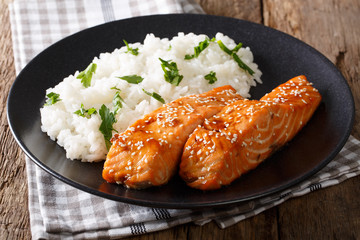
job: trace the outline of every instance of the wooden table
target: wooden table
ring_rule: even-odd
[[[356,118],[352,134],[360,140],[360,17],[360,0],[335,0],[331,1],[319,0],[250,0],[197,0],[208,14],[221,15],[243,19],[259,23],[285,32],[302,40],[320,51],[338,67],[348,81],[354,96],[356,107]],[[213,222],[201,227],[191,224],[187,224],[163,231],[135,237],[128,239],[360,239],[360,176],[348,180],[338,185],[317,191],[301,197],[289,200],[279,206],[239,223],[224,230],[219,229]],[[9,13],[7,5],[11,0],[0,0],[0,110],[0,149],[1,153],[0,170],[1,174],[0,183],[0,239],[30,239],[29,215],[27,205],[27,187],[24,155],[11,135],[6,116],[6,103],[9,90],[15,78],[15,74],[9,17]]]

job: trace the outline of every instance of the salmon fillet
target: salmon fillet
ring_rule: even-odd
[[[231,86],[223,86],[202,94],[183,97],[174,101],[164,105],[151,113],[138,120],[125,131],[120,134],[115,134],[111,140],[112,145],[105,161],[102,176],[108,182],[122,184],[129,188],[141,189],[153,186],[159,186],[165,184],[177,171],[184,145],[189,136],[198,125],[202,124],[205,118],[208,118],[217,113],[225,106],[235,101],[242,99]]]
[[[204,121],[202,125],[197,127],[191,135],[185,145],[180,165],[179,173],[182,178],[191,187],[203,190],[210,190],[217,189],[224,185],[228,185],[243,174],[256,167],[273,153],[293,138],[311,117],[321,101],[321,97],[318,91],[307,81],[305,76],[298,76],[279,86],[259,100],[241,100],[224,107],[219,113]]]

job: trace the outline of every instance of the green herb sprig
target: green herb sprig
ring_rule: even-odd
[[[209,44],[209,39],[205,39],[204,41],[200,42],[198,46],[194,47],[194,54],[190,55],[188,54],[186,54],[184,59],[187,60],[194,59],[192,58],[197,58],[203,50],[204,50],[208,47],[210,43]]]
[[[89,87],[91,84],[91,80],[94,73],[96,72],[97,64],[93,63],[91,63],[86,69],[78,74],[77,79],[81,79],[81,82],[85,88]]]
[[[126,81],[131,84],[138,84],[142,82],[144,78],[140,77],[142,76],[134,75],[127,75],[129,76],[125,76],[119,77],[119,78]]]
[[[122,107],[123,107],[122,102],[124,102],[123,98],[120,95],[121,91],[119,89],[115,94],[113,98],[113,102],[112,100],[113,106],[113,110],[115,116]]]
[[[80,109],[74,112],[74,114],[76,114],[82,117],[90,118],[92,114],[96,114],[97,112],[95,108],[93,108],[85,109],[83,104],[81,102],[81,106]]]
[[[99,110],[99,114],[100,116],[102,121],[100,126],[99,129],[102,134],[103,134],[106,146],[108,150],[110,149],[111,145],[110,139],[112,138],[112,131],[116,131],[113,127],[113,125],[116,121],[115,114],[108,108],[103,104]]]
[[[236,54],[238,50],[242,47],[242,43],[239,43],[235,48],[231,50],[224,45],[221,40],[218,40],[217,42],[220,48],[225,52],[231,56],[237,63],[239,67],[246,71],[251,75],[255,74],[254,73],[254,71],[242,61],[238,55]]]
[[[126,53],[131,53],[133,55],[137,56],[139,54],[138,49],[139,48],[134,48],[130,47],[127,41],[125,40],[123,40],[123,41],[127,47],[127,49]]]
[[[162,103],[165,104],[165,100],[160,96],[162,95],[157,94],[159,93],[153,92],[154,93],[149,92],[144,89],[142,89],[144,93],[145,93],[150,96]]]
[[[100,132],[103,134],[105,141],[106,146],[108,150],[109,150],[111,146],[111,142],[110,141],[112,137],[112,131],[117,131],[113,128],[113,124],[116,123],[116,117],[115,117],[119,110],[123,107],[123,103],[124,101],[122,97],[120,96],[121,90],[115,86],[110,89],[112,89],[117,90],[114,96],[112,101],[113,107],[113,111],[112,111],[107,107],[103,104],[99,110],[99,114],[101,118],[102,122],[99,128]]]
[[[166,61],[160,58],[159,59],[161,62],[161,66],[164,72],[164,77],[166,81],[176,86],[178,86],[182,79],[183,79],[183,75],[180,75],[176,63],[171,61],[171,60]]]
[[[237,62],[238,66],[246,71],[251,75],[253,75],[255,72],[241,60],[239,56],[235,53],[232,54],[233,59]]]
[[[216,73],[213,71],[211,71],[211,72],[203,77],[210,82],[208,83],[211,84],[212,84],[216,82],[217,80]]]
[[[59,94],[52,92],[50,92],[50,93],[46,95],[47,99],[44,105],[47,106],[49,106],[55,104],[55,103],[60,101],[63,100],[59,98],[60,96]]]

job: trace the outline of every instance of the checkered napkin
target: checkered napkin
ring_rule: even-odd
[[[116,202],[95,196],[79,190],[60,181],[42,170],[26,157],[26,161],[29,190],[29,205],[31,228],[33,239],[84,239],[117,238],[162,230],[181,224],[192,222],[201,225],[213,220],[222,228],[228,227],[244,219],[255,215],[265,210],[280,204],[290,198],[300,196],[315,190],[337,184],[349,178],[360,174],[360,142],[351,136],[337,157],[318,173],[309,179],[280,193],[241,204],[235,207],[215,209],[203,211],[149,208]],[[10,12],[16,70],[18,72],[38,53],[52,43],[70,34],[85,28],[109,21],[141,15],[173,13],[203,13],[202,8],[191,0],[156,0],[152,1],[132,0],[45,0],[29,1],[19,0],[9,5]]]

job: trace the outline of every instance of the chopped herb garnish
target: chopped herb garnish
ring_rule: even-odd
[[[80,116],[85,117],[86,111],[83,104],[81,102],[81,106],[80,109],[74,112],[74,114],[76,114]]]
[[[135,49],[130,47],[127,41],[125,40],[123,40],[123,41],[127,47],[127,49],[126,53],[130,53],[136,56],[139,54],[138,49],[139,48],[135,48]]]
[[[205,76],[204,78],[209,81],[209,84],[212,84],[216,82],[217,80],[216,73],[213,71],[212,70],[209,74],[205,75]]]
[[[109,111],[111,110],[103,104],[99,110],[99,114],[102,120],[101,124],[99,128],[100,132],[103,134],[105,141],[106,146],[108,150],[110,149],[111,145],[110,139],[112,138],[112,131],[117,131],[113,128],[113,124],[117,122],[115,116],[122,107],[122,102],[124,102],[120,95],[121,91],[121,90],[116,87],[112,87],[111,89],[119,90],[114,94],[113,101],[112,100],[113,106],[113,111]]]
[[[120,95],[120,91],[121,93],[120,89],[119,92],[118,90],[113,98],[113,102],[112,100],[113,106],[113,110],[115,116],[121,108],[123,107],[122,102],[124,102],[124,101]]]
[[[178,86],[182,79],[183,79],[183,75],[180,75],[176,63],[171,61],[171,60],[166,61],[160,58],[158,59],[162,62],[161,66],[164,72],[164,77],[166,81],[176,86]]]
[[[232,56],[234,60],[238,63],[238,66],[246,71],[251,75],[255,74],[254,73],[254,71],[241,60],[239,56],[235,53],[233,53]]]
[[[50,92],[50,93],[46,95],[47,99],[44,105],[47,106],[55,104],[57,102],[62,100],[59,98],[60,96],[59,94],[52,92]]]
[[[220,48],[225,52],[231,56],[232,54],[232,50],[228,49],[222,42],[223,41],[219,40],[217,42]]]
[[[103,104],[99,110],[99,114],[101,118],[102,122],[99,128],[100,132],[103,134],[105,141],[106,146],[108,150],[110,149],[111,145],[110,139],[112,138],[112,131],[116,131],[113,127],[113,125],[116,121],[115,114],[108,108]]]
[[[144,89],[141,90],[145,91],[143,92],[150,96],[162,103],[165,104],[165,100],[157,93],[155,92],[151,93],[147,91]]]
[[[194,47],[194,54],[190,55],[185,55],[185,60],[188,60],[198,57],[201,52],[206,49],[209,45],[209,39],[205,39],[204,41],[200,42],[198,46]]]
[[[254,71],[242,61],[238,55],[236,54],[238,50],[242,47],[242,43],[239,43],[235,48],[231,50],[226,47],[222,42],[223,41],[219,40],[217,42],[220,48],[225,52],[231,56],[237,62],[239,67],[246,71],[251,75],[255,74],[254,73]]]
[[[81,82],[85,88],[89,87],[91,85],[91,81],[92,77],[96,70],[97,66],[97,64],[93,63],[91,63],[86,69],[78,74],[77,79],[81,79]]]
[[[89,117],[93,114],[96,114],[97,112],[95,108],[93,108],[85,109],[83,104],[81,102],[81,106],[80,109],[74,112],[74,114],[76,114],[82,117],[91,118]]]
[[[238,50],[242,47],[242,43],[238,43],[238,45],[231,51],[234,53],[238,52]]]
[[[119,78],[126,81],[131,84],[137,84],[142,82],[143,80],[144,79],[140,76],[136,75],[127,75],[129,76],[125,76],[119,77]]]
[[[239,43],[235,48],[231,50],[226,47],[222,42],[223,41],[219,40],[217,42],[220,48],[225,52],[230,55],[232,55],[232,54],[237,52],[242,46],[242,43]]]
[[[92,114],[96,114],[97,112],[95,108],[91,108],[87,110],[88,115],[91,116]]]

